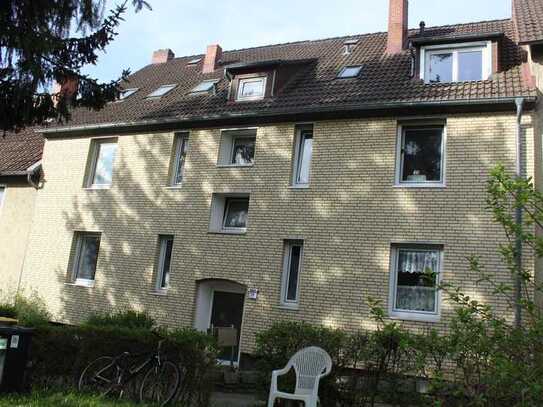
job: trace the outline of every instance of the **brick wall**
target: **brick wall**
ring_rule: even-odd
[[[6,186],[3,204],[0,204],[0,301],[7,295],[11,296],[16,291],[23,264],[26,247],[33,214],[36,192],[36,190],[28,185],[25,181],[11,181],[4,183],[0,180],[0,185]]]
[[[90,141],[86,138],[47,140],[43,162],[47,186],[39,192],[38,207],[30,243],[30,253],[25,269],[25,286],[38,289],[47,300],[58,321],[77,322],[90,311],[130,306],[147,310],[162,323],[174,326],[193,326],[197,280],[211,278],[229,279],[260,290],[258,300],[246,300],[242,344],[244,352],[253,350],[255,333],[278,320],[303,320],[347,329],[372,328],[366,301],[369,296],[388,302],[390,245],[394,242],[432,242],[444,245],[443,279],[461,286],[476,299],[489,301],[505,312],[505,302],[494,299],[489,287],[476,287],[465,257],[477,253],[488,272],[494,272],[498,281],[510,279],[497,254],[497,245],[505,239],[499,227],[493,224],[485,208],[485,190],[488,173],[499,160],[513,170],[515,149],[515,114],[455,115],[447,119],[446,188],[400,188],[394,186],[397,122],[392,119],[377,119],[319,122],[315,124],[311,187],[302,191],[289,188],[294,130],[293,122],[259,127],[254,168],[217,168],[220,129],[192,130],[182,189],[166,189],[173,133],[129,135],[120,136],[112,189],[87,191],[82,188]],[[208,233],[212,192],[251,192],[247,235],[237,236]],[[102,239],[94,289],[65,284],[74,230],[101,231]],[[300,307],[296,311],[279,308],[283,240],[304,238],[304,261],[300,285]],[[165,296],[153,295],[153,272],[158,234],[175,234],[170,292]],[[440,323],[405,322],[406,326],[418,330],[432,325],[444,331],[454,309],[444,301]],[[525,117],[528,173],[533,174],[533,137],[530,114]]]

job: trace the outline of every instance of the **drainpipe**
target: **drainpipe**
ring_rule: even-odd
[[[522,308],[521,304],[522,294],[522,279],[520,274],[522,266],[522,238],[517,235],[515,245],[515,264],[517,269],[517,273],[515,284],[515,325],[517,328],[521,328],[522,316]],[[515,101],[517,109],[517,120],[516,143],[516,176],[519,180],[522,176],[522,127],[521,123],[522,119],[524,104],[524,98],[517,98]],[[520,229],[522,226],[522,208],[516,208],[515,213],[515,220],[516,224]]]

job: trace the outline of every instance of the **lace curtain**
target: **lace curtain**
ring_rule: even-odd
[[[404,310],[417,311],[434,312],[436,305],[436,296],[435,281],[429,280],[425,273],[432,272],[437,272],[438,262],[438,252],[434,251],[414,251],[400,250],[399,254],[398,275],[398,280],[396,296],[396,308]]]

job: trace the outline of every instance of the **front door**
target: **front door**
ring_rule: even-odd
[[[214,291],[213,295],[211,315],[210,325],[213,327],[234,327],[237,331],[237,345],[234,349],[234,361],[238,361],[240,335],[242,323],[244,300],[244,294],[219,291]],[[219,358],[221,360],[231,360],[232,354],[232,348],[225,348],[220,349]]]

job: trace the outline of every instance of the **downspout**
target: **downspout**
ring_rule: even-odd
[[[522,280],[521,276],[522,262],[522,239],[518,232],[517,234],[515,244],[515,264],[517,271],[515,282],[515,325],[517,328],[521,328],[522,318],[522,308],[521,304],[522,296]],[[516,143],[516,175],[517,179],[521,179],[523,175],[522,172],[522,125],[521,125],[524,106],[524,98],[517,98],[515,101],[517,109],[517,120]],[[518,207],[515,210],[515,221],[518,228],[522,229],[522,208]]]

